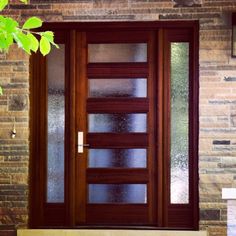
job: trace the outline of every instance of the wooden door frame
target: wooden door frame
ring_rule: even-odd
[[[73,213],[75,208],[74,189],[73,190],[75,175],[75,158],[69,158],[75,155],[76,140],[74,129],[76,128],[75,119],[76,115],[75,110],[76,105],[75,96],[81,90],[75,89],[75,81],[77,74],[82,72],[75,69],[77,63],[84,63],[81,61],[77,62],[75,53],[79,45],[75,44],[76,31],[83,32],[100,32],[104,30],[112,31],[125,30],[134,31],[145,30],[158,32],[156,36],[159,40],[156,49],[158,57],[156,65],[156,72],[158,84],[156,94],[158,101],[157,109],[164,111],[157,114],[156,120],[158,125],[157,129],[158,147],[157,153],[163,157],[168,149],[161,141],[166,138],[165,134],[168,129],[165,125],[165,115],[166,99],[163,100],[165,83],[164,78],[169,76],[163,72],[169,61],[163,57],[163,51],[166,46],[165,38],[167,30],[175,29],[178,30],[188,30],[191,35],[190,43],[192,55],[194,59],[191,62],[191,72],[193,85],[191,92],[194,116],[192,118],[191,129],[194,135],[192,143],[195,149],[191,151],[192,159],[192,166],[198,166],[198,92],[199,86],[198,82],[199,58],[199,26],[198,21],[160,21],[156,22],[118,22],[64,23],[44,23],[42,30],[52,30],[57,32],[61,31],[64,38],[68,45],[67,51],[70,52],[66,62],[68,68],[70,68],[66,73],[66,87],[74,88],[73,91],[66,95],[67,103],[71,104],[66,108],[67,114],[70,125],[66,124],[67,129],[65,135],[65,140],[68,140],[65,170],[69,174],[65,176],[65,206],[53,205],[46,207],[43,200],[45,196],[41,194],[45,189],[45,175],[44,171],[45,161],[45,135],[45,118],[45,88],[46,84],[40,78],[47,73],[40,64],[45,64],[45,59],[36,54],[31,57],[31,65],[30,88],[32,92],[30,94],[30,153],[30,211],[29,224],[31,228],[58,227],[75,227],[75,221]],[[163,189],[169,177],[166,170],[170,167],[164,162],[163,158],[158,158],[159,171],[156,180],[164,195],[160,191],[157,196],[159,208],[157,216],[159,224],[151,228],[155,229],[162,228],[176,228],[175,223],[182,206],[170,206],[166,200],[167,192]],[[191,225],[183,225],[182,229],[198,229],[199,225],[198,192],[198,169],[192,168],[191,182],[195,186],[190,196],[193,200],[193,204],[191,208]],[[170,212],[174,211],[177,217],[169,217]],[[35,156],[41,153],[39,160],[35,160]],[[51,217],[56,217],[55,221],[50,221]],[[39,139],[42,140],[39,145]],[[41,97],[40,102],[38,97]],[[132,225],[131,228],[136,228]]]

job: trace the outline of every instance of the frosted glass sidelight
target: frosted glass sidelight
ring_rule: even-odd
[[[147,44],[145,43],[117,43],[111,44],[89,44],[88,47],[88,62],[90,63],[94,63],[125,62],[147,62]]]
[[[189,91],[188,93],[189,85],[189,43],[171,43],[171,154],[171,203],[178,204],[185,204],[189,203],[189,158],[188,153],[189,149],[188,146],[189,122],[188,118],[189,116],[188,109]]]
[[[118,113],[116,114],[89,114],[89,132],[107,132],[118,133],[137,132],[146,132],[147,128],[147,115],[145,114],[122,114]]]
[[[91,203],[101,203],[99,204],[106,203],[132,203],[130,204],[143,203],[143,204],[147,203],[147,188],[146,184],[89,184],[89,195],[88,202]]]
[[[146,149],[89,149],[88,155],[89,159],[89,167],[92,168],[146,168],[147,157],[147,153]]]
[[[89,79],[89,97],[98,97],[96,98],[103,97],[147,97],[147,80],[145,79],[113,79],[109,78],[111,79]]]
[[[61,50],[58,50],[53,48],[51,52],[47,57],[47,64],[48,86],[48,123],[47,128],[48,132],[47,137],[48,144],[47,151],[47,203],[59,203],[64,202],[64,147],[65,115],[65,83],[64,79],[65,75],[65,62],[65,49],[64,45],[59,45]]]

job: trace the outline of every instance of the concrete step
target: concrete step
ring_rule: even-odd
[[[180,231],[150,230],[49,230],[32,230],[27,229],[23,230],[17,230],[17,236],[207,236],[207,232],[203,231]]]

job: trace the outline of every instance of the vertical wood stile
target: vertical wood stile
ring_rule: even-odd
[[[77,139],[77,131],[84,131],[84,143],[86,139],[87,123],[86,103],[87,97],[87,78],[86,74],[87,66],[87,57],[86,34],[83,32],[77,32],[76,37],[77,35],[76,42],[76,53],[75,57],[76,59],[76,104],[75,102],[76,108],[76,130],[75,128],[76,135]],[[75,158],[76,158],[75,163],[76,168],[75,183],[74,187],[75,189],[76,202],[75,213],[76,224],[82,224],[86,222],[86,198],[87,194],[86,183],[87,155],[87,151],[88,150],[84,149],[84,153],[76,153]]]

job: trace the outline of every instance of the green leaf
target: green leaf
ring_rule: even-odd
[[[6,51],[8,50],[9,46],[9,44],[5,36],[4,35],[0,35],[0,49]]]
[[[22,2],[26,4],[27,4],[28,0],[19,0]]]
[[[53,41],[54,43],[54,33],[51,31],[44,31],[46,32],[42,32],[41,35],[48,39],[48,41],[52,43]]]
[[[5,19],[5,30],[9,33],[15,32],[16,30],[16,26],[17,28],[19,24],[18,23],[18,22],[11,18],[7,17]]]
[[[51,48],[51,47],[50,43],[46,37],[42,36],[40,42],[40,51],[44,56],[48,54],[50,52]]]
[[[6,19],[4,16],[0,15],[0,27],[3,28],[5,27],[5,23]]]
[[[30,50],[31,42],[27,35],[26,35],[19,30],[17,33],[13,33],[13,36],[19,47],[20,47],[29,54],[30,54]]]
[[[0,87],[0,95],[3,95],[3,90],[1,86]]]
[[[42,32],[41,35],[42,36],[43,36],[48,39],[49,42],[57,48],[59,48],[59,47],[54,41],[54,33],[51,31],[44,31],[46,32]]]
[[[6,49],[6,45],[4,36],[2,35],[0,35],[0,49],[2,50]]]
[[[13,38],[13,37],[10,33],[8,36],[7,34],[6,41],[7,49],[14,43]]]
[[[0,11],[4,9],[8,3],[8,0],[0,0]]]
[[[30,17],[24,24],[22,28],[23,29],[32,29],[37,28],[42,26],[42,20],[40,18],[36,17]]]
[[[27,36],[31,43],[30,46],[31,50],[35,52],[38,50],[39,44],[39,43],[37,39],[33,34],[29,33],[28,32]]]

